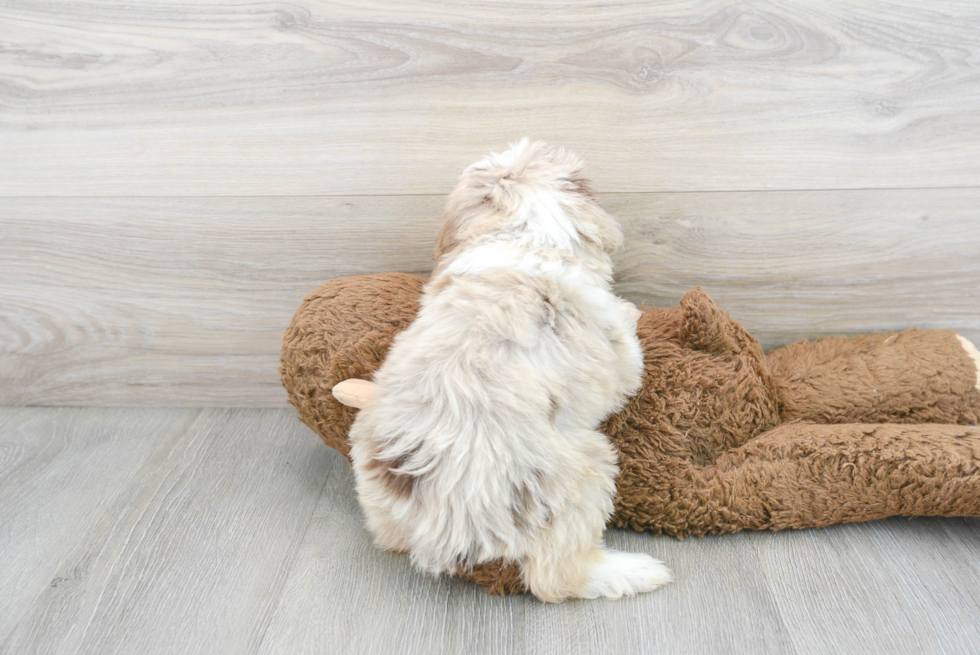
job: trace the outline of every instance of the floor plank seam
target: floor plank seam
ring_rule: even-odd
[[[773,588],[773,583],[766,571],[759,550],[761,546],[757,543],[753,545],[753,553],[761,575],[765,583],[766,594],[775,609],[778,616],[780,625],[782,626],[793,648],[793,655],[801,655],[800,645],[797,642],[794,632],[789,624]]]
[[[133,481],[142,471],[168,433],[165,429],[151,447],[147,449],[147,454],[126,479],[124,484],[119,484],[116,493],[106,500],[104,504],[104,509],[94,516],[85,530],[80,531],[79,536],[71,541],[63,550],[56,565],[51,566],[55,575],[68,560],[68,556],[80,549],[87,540],[92,529],[119,500],[122,495],[129,489]],[[40,600],[51,584],[50,582],[40,588],[29,603],[25,603],[24,608],[17,620],[13,622],[10,630],[0,638],[0,648],[19,629],[25,617],[29,615],[33,609],[37,607]],[[106,409],[101,407],[51,407],[47,409],[68,411],[73,409],[77,412],[86,409]],[[197,408],[197,414],[191,421],[192,425],[207,408]],[[0,409],[11,409],[6,406]],[[191,408],[180,408],[186,410]]]
[[[92,610],[79,638],[77,644],[84,644],[100,607],[105,596],[108,585],[102,584],[97,599],[92,605]],[[140,526],[140,521],[148,507],[143,507],[139,516],[131,522],[125,543],[129,544],[132,540],[133,534]],[[123,548],[124,552],[128,550],[128,558],[121,568],[123,572],[130,568],[130,564],[138,552],[138,548],[129,549]],[[202,408],[188,425],[185,432],[191,431],[193,427],[208,410]],[[200,436],[196,441],[203,442],[205,437],[210,436],[216,427],[213,422]],[[111,580],[120,559],[116,557],[109,568],[106,580]],[[167,496],[187,472],[181,471],[176,481],[171,483],[167,493]],[[121,514],[108,534],[115,532],[114,527],[124,518],[129,518]],[[158,488],[167,482],[167,475],[158,483]],[[140,540],[147,538],[145,530]],[[159,507],[155,509],[155,514],[160,511]],[[122,488],[127,490],[131,487],[127,486]]]
[[[334,472],[334,465],[337,461],[334,455],[334,462],[328,467],[321,483],[316,502],[312,503],[310,513],[301,537],[295,541],[289,561],[283,576],[281,584],[277,591],[277,597],[274,607],[270,608],[268,615],[264,620],[265,624],[253,647],[250,643],[250,652],[259,653],[274,620],[280,609],[285,591],[293,572],[297,560],[315,518],[317,508],[329,481]]]

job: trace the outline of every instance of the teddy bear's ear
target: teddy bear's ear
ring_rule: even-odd
[[[699,287],[685,294],[680,303],[684,316],[681,331],[681,338],[691,348],[722,356],[739,354],[746,347],[745,339],[751,339],[741,326],[715,304],[708,294]]]

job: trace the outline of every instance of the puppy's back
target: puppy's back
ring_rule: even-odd
[[[373,532],[399,533],[419,566],[435,572],[453,570],[458,565],[521,555],[526,537],[546,523],[564,494],[562,472],[585,466],[616,469],[611,449],[606,442],[597,443],[593,429],[609,410],[616,354],[594,326],[583,296],[550,278],[503,269],[455,279],[425,298],[417,321],[398,337],[376,378],[378,388],[372,403],[361,412],[350,435],[360,497]]]

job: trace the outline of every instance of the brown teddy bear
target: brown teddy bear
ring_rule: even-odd
[[[619,413],[608,418],[602,428],[621,453],[616,512],[608,525],[682,536],[755,529],[807,528],[900,515],[980,516],[980,357],[970,343],[949,330],[918,330],[797,342],[764,355],[761,345],[699,288],[684,295],[678,307],[645,309],[636,329],[646,358],[643,388]],[[335,399],[331,390],[341,382],[337,395],[353,405],[369,401],[370,386],[347,380],[369,380],[383,360],[395,334],[410,325],[418,309],[424,278],[394,273],[331,280],[306,297],[286,332],[281,353],[281,380],[302,421],[315,431],[327,445],[348,456],[347,434],[357,412]],[[459,573],[497,593],[523,591],[516,566],[496,562]]]

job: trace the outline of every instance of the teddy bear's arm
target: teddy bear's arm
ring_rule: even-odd
[[[776,386],[782,420],[801,420],[822,423],[942,423],[975,424],[980,422],[980,396],[977,363],[968,351],[969,342],[948,330],[912,330],[895,333],[883,333],[846,337],[828,337],[811,342],[801,341],[770,352],[767,361]]]

